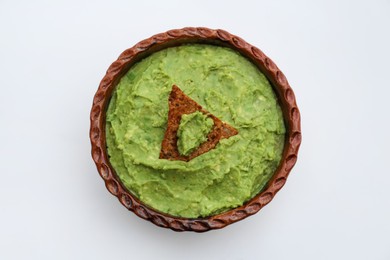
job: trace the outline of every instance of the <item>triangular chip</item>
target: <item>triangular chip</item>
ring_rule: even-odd
[[[160,159],[176,160],[189,161],[194,158],[209,151],[215,147],[221,139],[226,139],[239,133],[235,128],[223,122],[215,116],[202,108],[199,104],[183,93],[181,89],[174,84],[168,100],[169,105],[168,120],[167,128],[161,146]],[[214,124],[211,130],[207,136],[207,141],[199,145],[192,153],[187,156],[181,155],[179,152],[177,142],[177,135],[182,115],[185,114],[190,114],[195,112],[199,111],[211,118],[213,120]]]

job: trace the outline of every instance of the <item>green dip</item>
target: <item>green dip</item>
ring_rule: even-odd
[[[223,212],[241,205],[260,192],[272,176],[280,161],[284,145],[285,129],[282,113],[274,92],[268,80],[250,61],[231,49],[203,44],[193,44],[165,49],[153,54],[134,65],[130,69],[122,78],[114,92],[107,111],[106,128],[107,148],[111,163],[120,179],[130,192],[152,208],[171,215],[190,218],[204,217]],[[238,134],[227,139],[222,139],[214,149],[189,161],[171,161],[158,158],[167,123],[168,113],[168,97],[174,83],[190,97],[211,113],[238,130]],[[205,118],[194,113],[182,117],[180,128],[178,145],[181,153],[188,153],[202,143],[208,132],[210,122]]]
[[[182,115],[177,135],[178,137],[178,144],[177,142],[179,153],[186,156],[190,154],[201,144],[207,140],[207,135],[210,131],[214,123],[211,118],[198,111],[190,114],[186,114]]]

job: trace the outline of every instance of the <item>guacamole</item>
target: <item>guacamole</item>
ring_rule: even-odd
[[[207,141],[207,136],[211,129],[214,124],[213,120],[209,117],[198,111],[190,114],[186,114],[182,115],[177,135],[178,139],[178,149],[180,154],[187,156],[190,154],[204,142]]]
[[[132,66],[122,78],[113,93],[106,115],[106,137],[109,159],[118,176],[126,188],[144,203],[157,210],[171,215],[190,218],[204,217],[220,213],[243,204],[261,191],[272,176],[281,159],[284,145],[285,129],[282,112],[269,81],[251,62],[236,52],[228,48],[202,44],[192,44],[164,49],[149,56]],[[238,134],[227,139],[222,139],[215,148],[187,162],[175,160],[158,159],[167,124],[168,112],[168,98],[173,84],[179,86],[183,92],[211,113],[238,130]],[[182,153],[188,153],[203,142],[210,124],[207,118],[195,114],[183,115],[180,127],[178,145]]]

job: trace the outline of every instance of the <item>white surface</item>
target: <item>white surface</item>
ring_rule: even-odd
[[[389,120],[390,0],[359,1],[252,1],[225,1],[218,3],[195,1],[139,1],[135,3],[110,1],[0,1],[0,140],[0,259],[355,259],[390,259],[390,219]],[[298,161],[285,186],[272,202],[256,215],[222,230],[205,233],[177,233],[157,227],[127,211],[106,189],[91,159],[89,137],[89,114],[93,96],[107,68],[123,50],[156,33],[186,26],[202,26],[224,29],[243,38],[264,51],[285,73],[295,92],[302,117],[303,140]]]

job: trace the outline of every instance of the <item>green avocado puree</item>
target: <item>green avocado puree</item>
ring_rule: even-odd
[[[190,154],[201,144],[207,140],[207,135],[211,129],[214,124],[213,120],[202,113],[198,111],[190,114],[186,114],[182,115],[177,135],[178,139],[178,149],[180,154],[187,156]]]
[[[272,176],[280,162],[284,145],[285,129],[282,113],[275,94],[267,78],[248,60],[230,48],[201,44],[192,44],[164,49],[149,56],[132,66],[122,78],[114,91],[108,107],[106,118],[106,137],[109,160],[125,187],[145,204],[159,211],[175,216],[191,218],[204,217],[220,213],[242,205],[261,191]],[[187,162],[158,159],[167,124],[168,112],[168,98],[173,84],[179,86],[183,92],[211,113],[238,130],[238,134],[227,139],[222,139],[214,149]],[[195,113],[182,116],[178,133],[178,146],[181,154],[188,154],[204,141],[213,124],[203,114]]]

